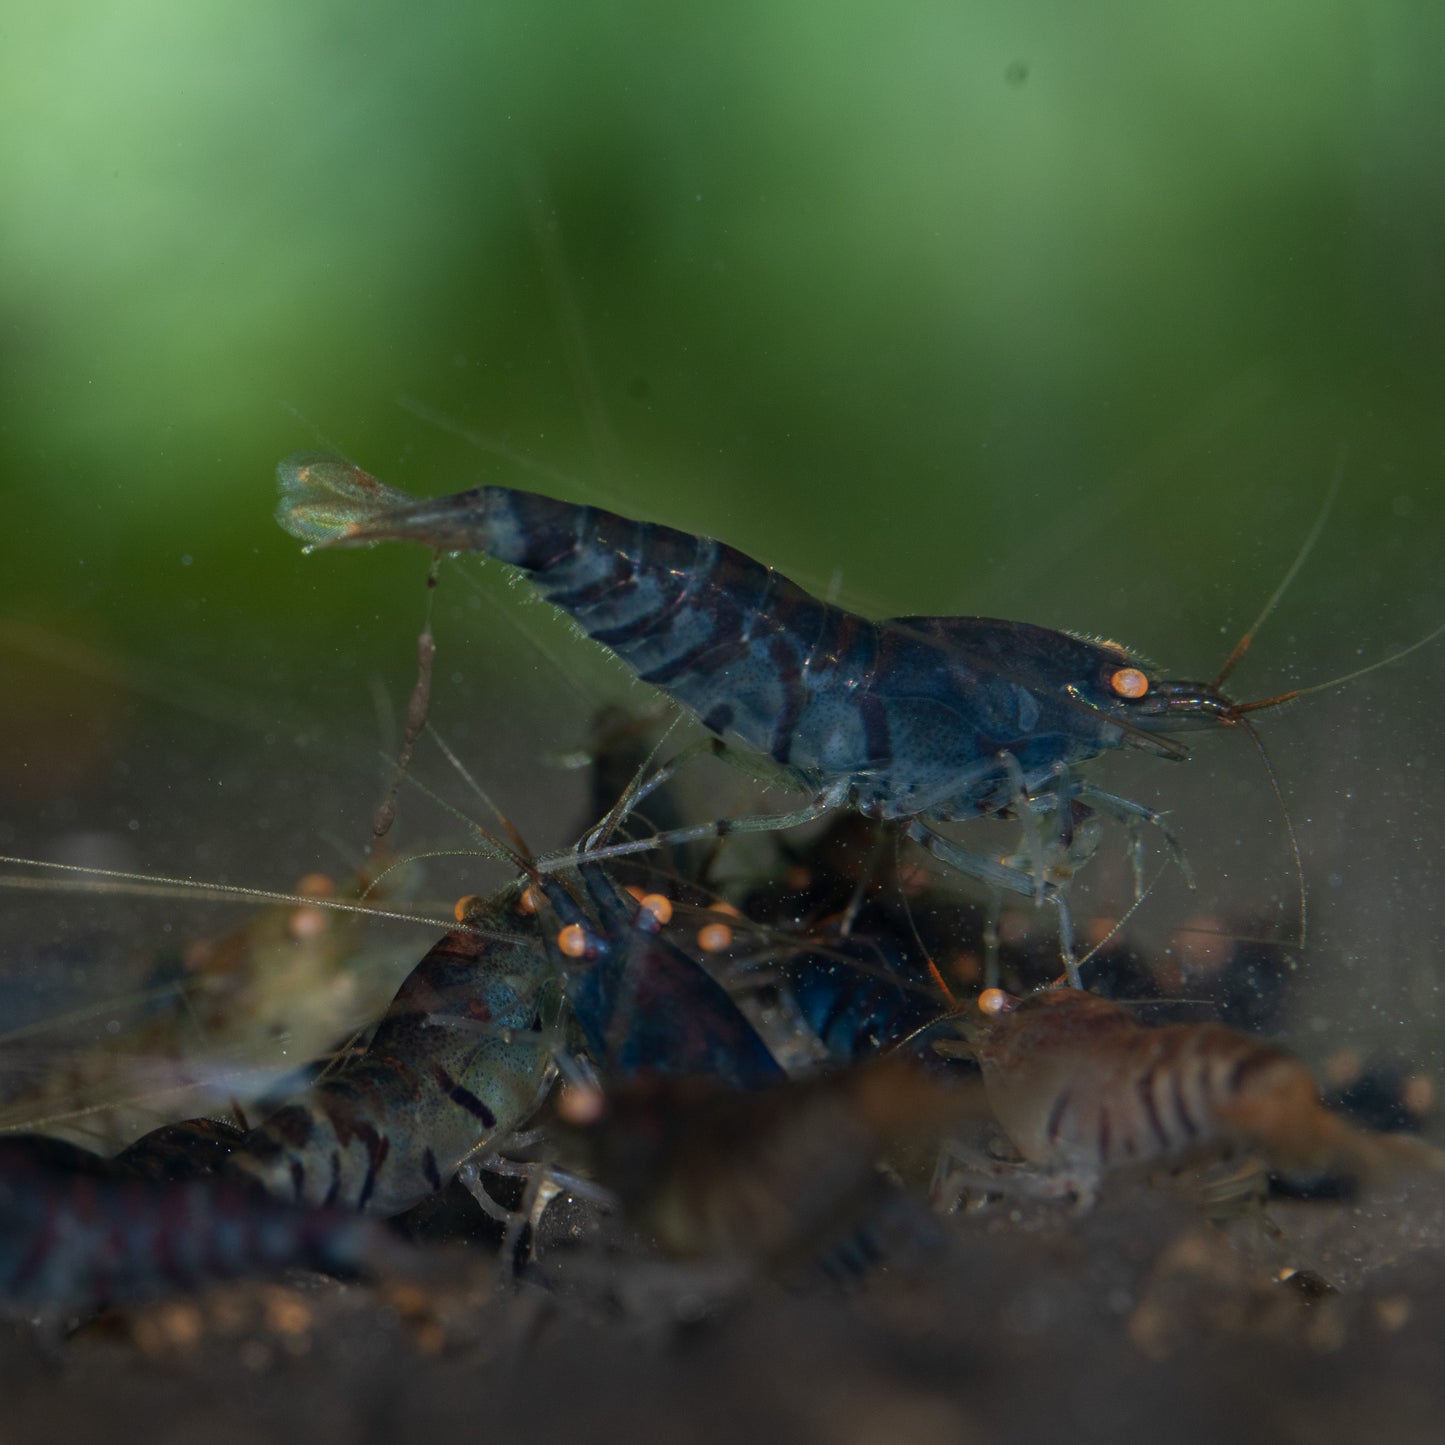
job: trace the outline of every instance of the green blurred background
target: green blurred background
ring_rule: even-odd
[[[133,1],[12,7],[0,27],[0,841],[6,851],[285,886],[307,867],[361,845],[410,680],[427,558],[399,550],[305,558],[272,521],[274,465],[291,450],[333,446],[388,481],[420,492],[510,481],[717,535],[866,611],[987,613],[1117,636],[1180,673],[1210,675],[1288,566],[1343,458],[1344,491],[1323,540],[1237,679],[1248,695],[1331,676],[1388,653],[1445,617],[1445,90],[1445,11],[1387,0],[1162,7],[1143,3],[647,4],[191,5]],[[1435,1025],[1445,645],[1263,724],[1299,830],[1317,923],[1312,966],[1337,997],[1304,1024]],[[576,821],[576,781],[549,760],[584,741],[598,701],[644,695],[484,568],[449,568],[437,599],[439,726],[538,845],[561,842]],[[1133,796],[1177,808],[1202,892],[1152,900],[1155,920],[1291,906],[1293,879],[1276,806],[1248,743],[1225,739],[1188,769],[1124,758],[1104,775]],[[9,931],[33,942],[58,907],[51,899]],[[446,829],[404,818],[418,847]],[[1101,889],[1124,876],[1115,857],[1098,864]]]

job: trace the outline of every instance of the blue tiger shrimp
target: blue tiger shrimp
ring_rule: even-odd
[[[655,912],[618,889],[603,869],[582,866],[587,898],[579,903],[555,877],[536,877],[533,892],[516,883],[490,899],[464,898],[457,909],[460,926],[439,940],[406,978],[367,1046],[248,1131],[216,1120],[193,1119],[155,1129],[109,1160],[64,1141],[29,1135],[0,1140],[0,1309],[81,1312],[295,1263],[347,1274],[392,1267],[385,1236],[350,1219],[398,1215],[442,1189],[458,1172],[484,1209],[494,1214],[472,1164],[503,1148],[549,1094],[563,1043],[564,1003],[606,1087],[640,1077],[714,1078],[729,1090],[776,1082],[783,1073],[724,990],[681,950],[657,934]],[[550,1167],[498,1167],[542,1182]],[[534,1223],[549,1199],[537,1186],[528,1209]]]
[[[658,838],[615,845],[607,856],[715,835],[789,828],[842,808],[899,824],[904,834],[947,865],[992,887],[1055,906],[1070,983],[1079,984],[1065,887],[1098,844],[1096,814],[1128,825],[1139,895],[1137,836],[1141,825],[1156,825],[1181,866],[1184,860],[1160,813],[1080,778],[1079,767],[1111,750],[1127,749],[1178,762],[1189,752],[1173,735],[1192,730],[1252,729],[1247,716],[1312,688],[1240,704],[1221,689],[1254,634],[1250,629],[1213,683],[1167,678],[1122,646],[1022,622],[989,618],[908,616],[871,620],[815,598],[779,573],[718,541],[497,485],[421,502],[331,455],[300,454],[280,463],[278,522],[311,548],[409,539],[446,552],[480,552],[516,568],[587,634],[700,721],[717,749],[733,749],[810,800],[792,812],[728,819],[674,830]],[[997,857],[972,850],[937,831],[937,826],[987,815],[1018,818],[1025,829],[1021,853]]]
[[[339,1206],[382,1215],[399,1214],[442,1188],[467,1159],[505,1142],[536,1108],[550,1086],[560,1006],[557,978],[536,935],[535,918],[518,909],[520,894],[515,889],[467,911],[466,927],[440,939],[407,977],[362,1056],[339,1067],[253,1130],[226,1163],[226,1173],[252,1178],[277,1197],[314,1206]]]
[[[159,1178],[59,1140],[27,1136],[0,1140],[0,1313],[36,1318],[72,1315],[135,1302],[221,1280],[298,1266],[351,1276],[391,1268],[400,1262],[403,1248],[374,1221],[338,1209],[302,1209],[264,1196],[236,1180]]]
[[[557,975],[515,888],[468,910],[466,924],[443,937],[408,975],[367,1046],[250,1130],[203,1117],[159,1127],[108,1160],[66,1141],[27,1134],[0,1139],[0,1310],[83,1311],[296,1264],[346,1274],[392,1268],[398,1245],[365,1216],[395,1216],[443,1188],[468,1159],[503,1146],[541,1102],[552,1082],[560,1006]]]
[[[225,1161],[223,1173],[255,1179],[276,1197],[317,1207],[342,1206],[386,1216],[402,1212],[443,1187],[463,1164],[497,1148],[534,1113],[551,1087],[564,1024],[562,1000],[604,1082],[649,1073],[705,1074],[742,1089],[781,1078],[783,1072],[726,992],[693,959],[658,934],[655,913],[617,888],[601,866],[583,865],[587,901],[581,905],[556,878],[537,874],[529,890],[513,886],[492,900],[465,899],[458,909],[463,927],[440,939],[406,979],[365,1052],[268,1117]]]
[[[475,1166],[506,1147],[551,1090],[569,1017],[600,1075],[609,1082],[652,1072],[713,1073],[734,1088],[782,1077],[780,1068],[725,991],[683,950],[658,935],[655,912],[634,902],[602,865],[579,867],[580,898],[483,832],[483,853],[518,865],[531,876],[488,899],[469,897],[456,905],[457,928],[440,939],[408,975],[365,1047],[326,1070],[316,1082],[249,1130],[201,1118],[152,1130],[112,1160],[27,1135],[7,1142],[21,1188],[31,1181],[30,1156],[43,1157],[42,1215],[93,1209],[91,1177],[104,1178],[102,1205],[124,1211],[124,1228],[91,1280],[47,1264],[40,1217],[15,1213],[11,1238],[18,1274],[0,1278],[0,1300],[22,1308],[38,1300],[57,1308],[88,1308],[105,1299],[126,1299],[290,1261],[347,1267],[370,1237],[337,1223],[343,1215],[395,1216],[436,1193],[457,1174],[491,1214]],[[162,1238],[171,1225],[196,1235],[254,1228],[277,1245],[219,1256],[215,1269],[168,1274],[145,1241]],[[549,1170],[502,1161],[496,1168],[544,1181]],[[533,1191],[533,1220],[548,1200]],[[30,1282],[31,1256],[45,1272]],[[113,1292],[102,1275],[107,1270],[120,1281]]]

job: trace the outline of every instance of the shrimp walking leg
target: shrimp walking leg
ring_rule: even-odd
[[[622,857],[671,846],[677,846],[710,838],[741,834],[780,831],[812,822],[843,805],[844,799],[836,788],[816,798],[806,806],[786,813],[750,815],[737,818],[726,818],[667,831],[647,838],[590,848],[581,853],[569,850],[548,855],[538,861],[538,867],[544,872]]]
[[[996,890],[1013,893],[1028,898],[1035,898],[1037,885],[1033,872],[1018,868],[968,850],[915,820],[904,828],[905,835],[922,846],[933,856],[956,870],[974,878]],[[1079,967],[1073,948],[1074,933],[1071,914],[1062,890],[1054,884],[1044,882],[1041,894],[1042,902],[1056,908],[1060,938],[1060,951],[1071,986],[1081,987]]]
[[[1130,854],[1135,867],[1136,897],[1142,894],[1142,875],[1140,829],[1147,826],[1158,830],[1170,859],[1180,871],[1191,891],[1196,885],[1193,870],[1181,843],[1166,822],[1166,815],[1122,796],[1082,782],[1074,795],[1088,806],[1125,825],[1130,829]]]

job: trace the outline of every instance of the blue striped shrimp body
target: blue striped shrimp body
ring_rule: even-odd
[[[347,1213],[293,1208],[241,1183],[213,1180],[173,1184],[136,1176],[78,1147],[53,1139],[19,1136],[0,1140],[0,1312],[28,1315],[62,1315],[126,1304],[227,1279],[299,1267],[352,1276],[385,1266],[399,1249],[376,1222]]]
[[[282,1107],[247,1138],[226,1164],[229,1172],[259,1180],[270,1193],[289,1201],[362,1210],[383,1216],[400,1213],[443,1187],[467,1157],[502,1141],[533,1112],[550,1080],[561,1003],[556,976],[538,936],[535,917],[520,912],[515,891],[467,916],[472,931],[454,931],[434,946],[403,984],[363,1055],[317,1083],[305,1096]]]
[[[779,961],[776,968],[800,1017],[830,1056],[838,1062],[858,1062],[919,1034],[949,1015],[950,1009],[935,986],[891,957],[893,940],[877,940],[862,933],[837,939],[822,947],[805,947]]]
[[[556,875],[538,877],[537,885],[560,927],[551,936],[556,964],[566,979],[568,1006],[606,1085],[647,1075],[702,1076],[742,1090],[782,1081],[784,1072],[730,994],[679,946],[666,937],[655,913],[616,885],[603,865],[583,862],[578,869],[587,902],[581,903]]]
[[[809,795],[803,806],[780,814],[725,819],[611,847],[612,857],[721,834],[792,827],[844,806],[874,818],[903,820],[905,833],[947,865],[990,886],[1055,906],[1069,982],[1080,984],[1064,888],[1099,843],[1098,813],[1128,824],[1155,823],[1182,867],[1182,854],[1155,811],[1080,780],[1075,769],[1107,750],[1129,747],[1176,760],[1188,753],[1168,732],[1247,724],[1245,713],[1286,699],[1236,705],[1213,684],[1164,679],[1120,646],[1020,622],[984,618],[909,616],[873,621],[815,598],[777,572],[714,540],[501,486],[418,502],[334,457],[301,454],[280,464],[278,521],[312,547],[410,539],[442,551],[478,551],[515,567],[642,680],[657,686],[758,769]],[[934,826],[983,814],[1017,816],[1025,829],[1022,849],[1004,857],[972,850],[938,833]],[[1143,892],[1139,853],[1133,847],[1136,895]]]
[[[1159,733],[1237,722],[1239,709],[1210,684],[1164,680],[1121,647],[1019,622],[984,618],[910,616],[873,621],[821,601],[773,570],[717,541],[496,485],[418,502],[334,457],[301,455],[280,464],[280,525],[312,545],[351,545],[406,538],[445,551],[479,551],[522,570],[541,592],[645,681],[660,687],[715,733],[768,758],[825,806],[849,805],[870,816],[944,822],[1004,810],[1105,750],[1129,746],[1171,758],[1185,751]]]
[[[840,813],[823,832],[800,847],[782,847],[785,865],[779,874],[756,880],[743,890],[743,913],[755,923],[773,928],[776,941],[793,940],[792,946],[767,957],[766,972],[810,1033],[836,1062],[855,1062],[908,1039],[925,1046],[924,1032],[952,1010],[947,980],[973,981],[984,942],[979,911],[936,887],[924,869],[906,869],[889,825]]]
[[[156,1128],[137,1139],[112,1158],[113,1165],[129,1175],[159,1182],[179,1182],[212,1177],[227,1170],[232,1156],[246,1144],[247,1134],[244,1129],[227,1121],[201,1117],[184,1120]]]

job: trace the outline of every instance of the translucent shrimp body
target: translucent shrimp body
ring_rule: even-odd
[[[418,502],[334,456],[300,455],[281,463],[279,522],[313,547],[409,539],[443,551],[483,553],[522,570],[542,593],[644,680],[664,690],[715,733],[769,759],[817,797],[880,817],[949,821],[1004,808],[1106,749],[1130,746],[1179,757],[1183,749],[1152,734],[1229,722],[1233,705],[1207,684],[1161,681],[1123,648],[1020,622],[968,617],[899,617],[876,622],[821,601],[773,570],[718,541],[495,485]]]
[[[1123,1005],[1072,989],[1055,987],[1018,1001],[994,989],[982,997],[991,1014],[967,1024],[968,1048],[981,1066],[991,1110],[1024,1160],[1087,1199],[1106,1175],[1126,1168],[1187,1161],[1206,1161],[1239,1152],[1256,1152],[1276,1167],[1374,1176],[1401,1168],[1441,1170],[1445,1156],[1414,1139],[1366,1133],[1325,1109],[1310,1070],[1285,1049],[1217,1023],[1145,1026]]]
[[[549,1078],[561,997],[556,976],[539,941],[516,933],[528,924],[507,897],[469,917],[479,931],[449,933],[434,946],[403,983],[364,1054],[273,1114],[226,1163],[229,1172],[254,1178],[280,1199],[317,1206],[341,1206],[384,1216],[401,1212],[442,1188],[468,1156],[500,1143],[534,1111]]]

